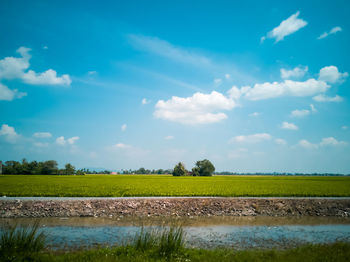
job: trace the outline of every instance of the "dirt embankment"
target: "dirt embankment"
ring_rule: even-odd
[[[220,198],[176,198],[146,199],[114,199],[72,200],[0,200],[0,217],[4,218],[19,217],[105,217],[136,216],[140,217],[159,216],[171,217],[182,216],[287,216],[331,216],[350,217],[350,199],[344,199],[258,199]]]

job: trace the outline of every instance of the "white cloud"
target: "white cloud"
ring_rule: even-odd
[[[173,45],[166,41],[160,39],[156,37],[152,37],[140,35],[136,35],[130,34],[132,35],[128,35],[128,39],[133,47],[139,50],[144,51],[179,62],[184,63],[191,64],[197,66],[210,65],[211,61],[207,57],[194,53]]]
[[[0,61],[0,79],[9,79],[7,80],[16,79],[20,79],[24,82],[28,84],[39,85],[65,85],[69,86],[71,84],[71,80],[69,75],[65,74],[58,78],[56,71],[52,69],[49,69],[42,73],[37,73],[32,70],[27,70],[30,65],[29,60],[31,59],[31,55],[28,53],[32,50],[29,48],[21,47],[15,52],[20,53],[21,57],[6,57]]]
[[[114,145],[115,148],[122,149],[127,149],[132,148],[132,146],[127,144],[122,143],[118,143]]]
[[[49,145],[46,141],[45,143],[41,142],[34,142],[33,145],[37,147],[44,148],[44,147],[48,147]]]
[[[338,26],[333,28],[328,32],[325,32],[318,37],[317,39],[319,40],[325,38],[330,35],[333,34],[337,33],[338,32],[342,31],[342,28]]]
[[[66,143],[66,141],[63,136],[61,136],[56,139],[56,143],[60,145],[65,145]]]
[[[302,109],[304,110],[293,110],[291,113],[291,117],[302,117],[306,116],[310,114],[310,110]]]
[[[93,76],[91,75],[96,75],[97,73],[97,71],[88,71],[88,75]]]
[[[76,141],[80,139],[78,136],[73,136],[75,137],[72,137],[68,139],[67,138],[67,143],[71,145],[75,144]]]
[[[281,126],[282,129],[294,130],[298,130],[298,128],[294,123],[284,122],[283,122]]]
[[[67,145],[71,145],[75,144],[76,141],[80,139],[78,138],[80,137],[76,136],[66,139],[63,137],[65,136],[61,136],[56,139],[56,143],[63,146],[64,145],[69,144]]]
[[[239,87],[233,86],[232,87],[228,92],[229,97],[234,100],[237,101],[239,100],[243,93],[244,94],[248,88],[249,91],[250,87],[249,86],[241,87],[241,89],[237,88]]]
[[[259,112],[254,112],[248,115],[251,117],[256,117],[262,114]]]
[[[231,75],[229,74],[225,74],[225,78],[228,79],[232,78],[231,77]]]
[[[71,80],[69,75],[65,74],[60,77],[57,77],[57,74],[55,70],[49,69],[48,70],[42,73],[37,73],[32,70],[30,70],[22,75],[22,78],[25,83],[35,85],[64,85],[68,86],[71,84]]]
[[[337,95],[333,97],[330,97],[323,94],[319,94],[321,95],[314,96],[313,99],[314,101],[319,102],[342,102],[343,100],[343,98],[341,96]]]
[[[333,83],[342,82],[344,81],[347,76],[348,78],[348,74],[347,72],[341,73],[336,66],[327,66],[320,69],[319,76],[318,80],[324,81],[329,83]]]
[[[250,100],[259,100],[272,98],[284,96],[298,96],[296,97],[311,96],[320,93],[324,92],[330,87],[325,81],[316,80],[312,78],[302,82],[298,81],[288,80],[284,80],[284,82],[272,82],[274,83],[267,82],[260,84],[255,84],[253,88],[249,88],[245,87],[245,90],[240,89],[241,94],[246,98]]]
[[[338,26],[336,27],[335,27],[330,30],[330,34],[334,34],[338,32],[342,31],[342,28]]]
[[[280,138],[276,138],[275,141],[276,144],[281,145],[287,145],[287,144],[286,140]]]
[[[206,53],[187,47],[181,47],[158,38],[148,36],[131,34],[126,36],[126,38],[131,46],[138,50],[148,53],[150,59],[160,59],[156,57],[158,56],[166,58],[166,62],[179,62],[184,64],[187,66],[194,66],[210,75],[214,72],[224,75],[221,77],[224,78],[226,72],[229,72],[231,78],[238,82],[256,81],[256,78],[250,73],[244,72],[244,69],[239,65],[230,61],[225,62],[221,61],[212,60],[211,56],[207,55]],[[143,71],[149,71],[150,73],[158,78],[168,79],[169,81],[179,85],[188,86],[188,87],[197,91],[203,92],[203,90],[192,84],[182,82],[176,79],[172,79],[168,76],[146,70],[140,69]],[[122,66],[126,66],[124,62]],[[136,69],[140,67],[136,67]]]
[[[261,42],[262,42],[267,38],[275,38],[276,42],[278,42],[282,40],[287,36],[296,32],[307,25],[307,22],[302,19],[298,18],[300,12],[298,11],[285,20],[282,21],[278,27],[276,27],[271,31],[267,33],[266,38],[265,36],[261,38]]]
[[[19,99],[27,95],[28,94],[24,92],[20,92],[16,89],[12,90],[10,89],[6,86],[0,83],[0,101],[3,100],[7,101],[11,101],[17,98],[18,99]]]
[[[140,158],[140,159],[147,156],[151,151],[140,148],[137,147],[132,145],[122,143],[118,143],[114,145],[106,148],[108,149],[106,150],[117,153],[119,157],[126,157],[134,160],[138,158]]]
[[[310,104],[311,112],[316,113],[317,111],[317,110],[313,104]]]
[[[174,139],[174,136],[170,135],[168,136],[167,136],[163,139],[167,140],[171,140]]]
[[[304,117],[310,114],[311,113],[316,113],[317,111],[313,104],[310,104],[310,110],[305,109],[301,110],[293,110],[291,113],[291,117]]]
[[[145,98],[143,98],[141,102],[143,105],[150,103],[150,101]]]
[[[306,140],[300,140],[298,144],[298,145],[307,149],[316,149],[320,147],[324,147],[335,146],[333,147],[340,146],[344,146],[348,144],[347,142],[343,141],[339,141],[333,137],[326,137],[328,138],[323,138],[320,143],[316,144],[314,144]]]
[[[218,86],[222,84],[222,79],[221,78],[218,78],[214,79],[214,83],[217,87]]]
[[[344,130],[347,130],[349,127],[344,125],[345,126],[342,126],[343,131]]]
[[[249,143],[253,144],[262,142],[267,140],[271,140],[272,136],[270,134],[264,133],[258,133],[256,134],[248,135],[244,135],[236,136],[230,139],[229,142],[230,143]]]
[[[191,97],[183,98],[174,96],[168,101],[160,100],[156,103],[154,115],[157,118],[177,122],[184,124],[191,124],[189,125],[214,123],[219,122],[227,118],[226,114],[219,111],[226,110],[230,110],[236,106],[236,103],[230,98],[225,96],[218,92],[214,91],[209,94],[205,94],[198,92]]]
[[[124,131],[127,129],[127,124],[123,124],[121,127],[121,130]]]
[[[347,142],[343,141],[339,141],[337,140],[333,137],[326,137],[328,138],[323,138],[321,142],[320,141],[320,146],[336,146],[347,145]]]
[[[298,143],[298,145],[306,149],[314,149],[318,148],[318,145],[317,144],[313,144],[310,142],[304,139],[302,141],[301,139]]]
[[[33,137],[40,138],[48,138],[52,137],[52,134],[48,132],[37,132],[33,134]]]
[[[0,79],[12,79],[21,78],[23,74],[24,71],[29,68],[29,61],[31,57],[32,56],[28,53],[31,49],[23,47],[21,47],[15,51],[18,53],[23,57],[18,58],[12,57],[5,57],[4,59],[0,60]]]
[[[297,67],[293,68],[295,69],[289,70],[282,68],[280,70],[281,78],[285,79],[294,78],[301,78],[307,73],[308,69],[308,67],[307,66],[303,67],[299,67],[301,66]]]
[[[297,96],[295,97],[314,96],[326,92],[331,86],[327,83],[341,83],[348,76],[348,72],[340,73],[336,66],[328,66],[321,69],[319,75],[318,79],[311,78],[305,81],[285,80],[281,82],[274,82],[256,83],[253,87],[247,86],[242,87],[239,89],[234,86],[229,92],[230,95],[236,99],[240,98],[242,96],[249,100],[260,100],[285,96]],[[328,99],[323,95],[314,97],[314,100],[321,102],[326,101],[340,101],[340,96],[333,99]],[[290,76],[294,73],[281,70],[282,77]]]
[[[319,40],[324,38],[328,36],[328,34],[329,33],[325,32],[324,33],[320,35],[317,39]]]
[[[3,136],[7,142],[14,143],[16,142],[19,137],[19,136],[16,132],[14,128],[6,124],[3,124],[1,127],[0,132],[0,136]]]

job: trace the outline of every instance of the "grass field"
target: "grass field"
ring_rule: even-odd
[[[334,196],[341,197],[350,196],[350,177],[294,177],[272,176],[224,176],[202,177],[174,177],[167,175],[97,175],[75,176],[55,176],[33,175],[0,175],[0,196],[53,196],[68,197],[87,196],[104,197],[141,196],[221,196],[225,197],[234,196]]]
[[[175,253],[170,256],[164,256],[160,255],[157,249],[153,248],[148,250],[142,251],[137,250],[133,247],[118,247],[114,248],[72,252],[56,254],[55,253],[43,254],[39,259],[35,257],[33,261],[63,261],[67,262],[72,261],[93,262],[97,261],[110,262],[114,261],[135,262],[143,262],[147,261],[152,262],[216,262],[270,262],[317,262],[321,261],[334,262],[343,262],[349,261],[350,249],[350,243],[337,243],[326,245],[308,245],[296,248],[284,250],[261,250],[257,249],[240,251],[232,249],[223,249],[225,248],[211,250],[199,249],[185,249]]]

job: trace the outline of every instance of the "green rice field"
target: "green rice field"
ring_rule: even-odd
[[[175,177],[168,175],[101,175],[67,176],[25,175],[0,175],[0,196],[46,196],[69,197],[114,197],[147,196],[219,196],[223,197],[242,196],[281,196],[288,197],[293,196],[318,197],[346,197],[350,196],[350,177],[312,177],[258,176],[224,176],[202,177]]]

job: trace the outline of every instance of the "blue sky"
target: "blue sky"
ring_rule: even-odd
[[[0,31],[2,38],[0,45],[0,160],[41,160],[56,159],[62,167],[67,161],[78,167],[101,167],[116,170],[135,168],[171,168],[181,160],[190,169],[196,160],[207,158],[213,162],[218,171],[257,172],[331,172],[350,173],[350,93],[349,89],[350,3],[345,1],[246,1],[111,1],[2,1],[0,5]]]

